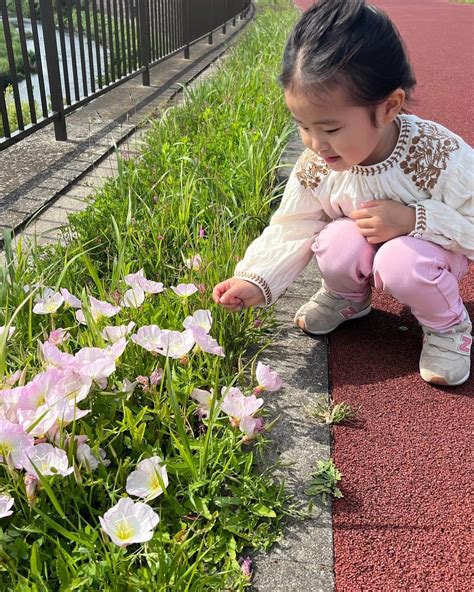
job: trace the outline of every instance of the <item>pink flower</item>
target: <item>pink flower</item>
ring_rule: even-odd
[[[57,346],[48,341],[40,345],[40,355],[42,358],[43,364],[48,368],[54,367],[59,368],[63,368],[71,365],[74,361],[74,356],[70,354],[60,351]]]
[[[139,328],[136,334],[131,337],[131,340],[150,352],[157,352],[161,344],[160,338],[162,331],[158,326],[154,325],[147,325]]]
[[[258,384],[254,392],[258,394],[264,391],[274,392],[279,390],[282,386],[282,380],[276,372],[271,370],[270,366],[265,365],[261,362],[257,362],[256,376]]]
[[[260,417],[256,418],[248,416],[244,416],[240,421],[239,426],[240,430],[245,433],[243,440],[245,442],[249,442],[253,439],[260,433],[264,430],[264,420]]]
[[[236,387],[229,388],[224,386],[221,391],[224,396],[224,399],[221,404],[221,409],[231,417],[231,423],[234,427],[238,425],[243,417],[251,417],[263,404],[263,399],[257,399],[254,395],[246,396]]]
[[[15,468],[23,468],[22,459],[23,452],[28,449],[33,445],[34,437],[26,433],[22,427],[7,420],[0,420],[0,461],[6,462],[10,457]]]
[[[219,345],[216,340],[206,333],[204,329],[200,327],[193,327],[191,330],[196,344],[202,351],[223,357],[224,355],[223,349]]]
[[[11,387],[12,387],[21,379],[23,374],[23,382],[24,380],[24,372],[26,375],[26,368],[22,370],[20,369],[16,371],[12,374],[6,379],[5,384]]]
[[[64,298],[59,292],[55,292],[50,288],[45,288],[42,297],[38,298],[33,308],[33,312],[36,314],[54,314],[60,307],[64,303]]]
[[[187,329],[192,329],[195,327],[199,327],[203,329],[205,333],[209,333],[212,325],[212,316],[209,310],[198,309],[200,310],[196,310],[192,316],[188,316],[183,322],[183,326]]]
[[[89,378],[93,381],[99,382],[108,377],[116,370],[115,359],[114,355],[112,355],[107,350],[94,347],[84,347],[75,356],[75,368],[81,375]]]
[[[77,297],[72,294],[65,288],[60,288],[60,292],[63,297],[66,304],[68,306],[72,308],[78,309],[82,307],[82,303],[81,302]]]
[[[46,476],[54,475],[58,474],[62,476],[66,476],[73,472],[73,467],[69,467],[67,455],[65,451],[55,447],[48,443],[42,443],[24,450],[22,456],[22,464],[25,471],[39,479],[39,475]]]
[[[156,386],[161,383],[162,378],[163,374],[163,369],[159,368],[156,368],[152,373],[150,376],[150,385],[155,386]]]
[[[241,561],[241,568],[243,575],[249,579],[252,577],[252,561],[250,557],[247,557]]]
[[[202,259],[200,255],[196,254],[190,258],[184,260],[185,262],[186,267],[194,271],[198,271],[200,268],[202,264]]]
[[[97,322],[101,317],[105,317],[109,318],[117,314],[121,310],[121,306],[115,306],[105,301],[101,301],[91,296],[89,298],[90,310],[93,320]],[[76,317],[78,321],[82,324],[87,324],[85,316],[82,309],[76,311]]]
[[[105,340],[114,343],[120,340],[120,339],[129,335],[136,325],[133,321],[127,325],[113,326],[107,326],[103,329],[101,334]]]
[[[38,486],[39,481],[36,477],[28,473],[26,473],[24,477],[25,491],[27,498],[29,504],[33,504],[36,499],[36,493]]]
[[[183,297],[188,297],[198,291],[198,288],[193,284],[178,284],[178,286],[171,286],[171,288],[176,295]]]
[[[69,340],[70,336],[66,329],[59,328],[50,332],[48,339],[49,343],[57,346],[62,344]]]
[[[132,287],[132,289],[139,288],[146,293],[150,294],[154,294],[162,292],[164,288],[162,282],[155,282],[147,279],[144,274],[144,270],[142,269],[135,273],[125,276],[124,280],[126,284]]]
[[[199,238],[204,238],[205,236],[205,231],[203,227],[200,227],[198,233]]]

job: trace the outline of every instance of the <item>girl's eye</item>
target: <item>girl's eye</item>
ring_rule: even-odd
[[[334,128],[336,129],[326,130],[325,129],[326,133],[332,134],[340,130],[342,128]]]

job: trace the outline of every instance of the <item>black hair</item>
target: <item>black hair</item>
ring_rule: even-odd
[[[407,101],[416,83],[403,41],[397,29],[386,14],[377,8],[366,4],[364,0],[320,0],[303,14],[293,30],[286,44],[283,58],[282,71],[279,80],[285,90],[301,92],[308,95],[329,89],[338,84],[344,85],[350,98],[358,105],[373,106],[381,103],[397,88],[405,89]]]

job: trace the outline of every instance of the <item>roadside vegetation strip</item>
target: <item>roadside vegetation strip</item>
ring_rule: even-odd
[[[138,160],[119,159],[119,176],[99,191],[86,211],[72,216],[62,244],[13,251],[9,239],[5,243],[7,266],[0,270],[0,557],[1,590],[181,590],[242,590],[249,582],[249,564],[241,561],[246,549],[268,549],[279,535],[284,515],[292,511],[283,489],[254,466],[254,455],[265,443],[265,399],[279,386],[276,376],[244,355],[252,348],[264,347],[271,338],[272,313],[250,310],[235,316],[211,304],[212,285],[230,274],[251,239],[261,231],[269,217],[278,162],[291,128],[276,79],[284,40],[297,14],[284,1],[258,2],[259,16],[213,77],[188,94],[186,102],[153,124]]]

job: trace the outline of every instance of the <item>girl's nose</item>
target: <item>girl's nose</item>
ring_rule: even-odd
[[[320,138],[313,136],[311,139],[311,145],[313,152],[318,153],[326,151],[330,148],[329,147],[328,143]]]

